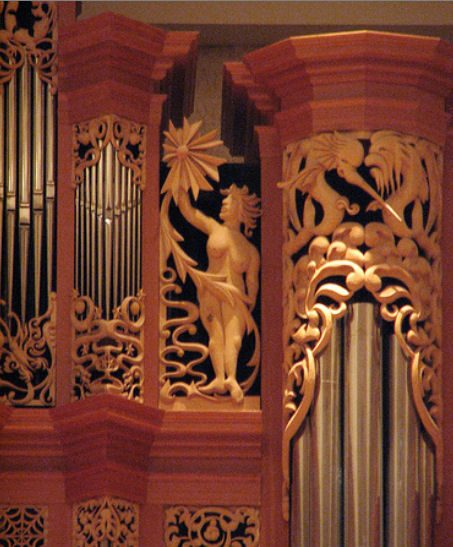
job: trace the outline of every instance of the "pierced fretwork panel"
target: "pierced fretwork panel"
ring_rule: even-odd
[[[128,501],[110,497],[87,500],[73,507],[73,547],[86,547],[87,545],[99,547],[139,547],[139,509],[137,505]]]
[[[113,115],[109,115],[74,125],[73,181],[75,189],[75,289],[72,311],[73,338],[72,345],[73,371],[73,397],[78,399],[107,390],[131,399],[142,400],[144,298],[141,288],[141,238],[142,194],[145,182],[145,127]]]
[[[433,506],[442,478],[440,354],[440,252],[438,244],[442,153],[438,146],[425,140],[393,131],[379,131],[372,133],[324,133],[288,146],[286,151],[283,190],[285,218],[285,367],[287,382],[284,399],[286,422],[284,440],[286,481],[289,487],[289,464],[292,445],[292,531],[299,529],[301,545],[323,542],[335,545],[343,536],[348,544],[398,544],[408,535],[429,541],[434,515]],[[407,454],[403,468],[399,463],[398,451]],[[331,484],[321,474],[329,466]],[[412,516],[416,510],[420,516],[416,530]],[[343,333],[338,341],[339,321],[344,321]],[[344,516],[337,520],[340,506]],[[341,485],[334,479],[342,476]],[[337,510],[327,508],[333,503]],[[436,460],[434,484],[434,454]]]
[[[5,547],[45,547],[47,545],[47,516],[48,512],[46,507],[22,505],[18,506],[4,505],[0,505],[0,544]]]
[[[218,547],[258,547],[260,536],[260,523],[259,510],[252,507],[239,507],[235,508],[219,507],[196,507],[176,506],[165,509],[164,535],[165,547],[202,546],[214,545]]]
[[[48,406],[54,403],[54,374],[53,370],[54,350],[53,331],[55,327],[55,220],[56,166],[56,113],[57,109],[56,88],[56,5],[52,2],[0,2],[0,9],[0,147],[2,151],[0,159],[0,398],[13,404],[33,406]]]
[[[203,136],[199,133],[201,122],[190,126],[186,120],[182,129],[176,129],[171,125],[164,148],[167,153],[164,158],[170,169],[162,188],[160,269],[161,275],[161,300],[160,401],[162,405],[182,405],[186,408],[208,408],[229,409],[258,408],[257,378],[259,374],[260,341],[256,309],[259,298],[259,280],[260,256],[252,238],[260,214],[259,199],[246,184],[238,185],[233,182],[216,194],[208,179],[219,182],[218,166],[226,162],[205,152],[222,142],[214,140],[215,131]]]

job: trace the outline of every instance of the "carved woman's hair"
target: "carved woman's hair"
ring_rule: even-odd
[[[240,220],[244,226],[244,234],[250,238],[256,226],[256,219],[261,216],[260,200],[255,193],[250,194],[247,186],[243,186],[240,188],[233,183],[230,187],[221,191],[222,195],[231,195],[235,201],[236,200],[239,205]]]

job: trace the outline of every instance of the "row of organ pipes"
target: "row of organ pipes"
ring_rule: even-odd
[[[349,306],[347,316],[334,324],[330,344],[318,360],[319,390],[316,401],[292,447],[291,520],[291,547],[382,546],[428,546],[432,544],[432,529],[434,498],[434,458],[432,449],[423,433],[412,402],[408,386],[408,363],[394,334],[379,324],[376,305],[369,302],[355,302]]]
[[[49,293],[55,289],[54,258],[55,236],[55,170],[56,148],[56,97],[51,91],[51,86],[40,78],[36,70],[25,60],[21,67],[17,68],[10,79],[3,84],[0,119],[0,149],[2,153],[0,164],[0,232],[1,250],[0,254],[1,290],[1,299],[4,303],[4,319],[7,311],[15,311],[22,323],[47,311]]]
[[[83,181],[76,187],[75,204],[76,241],[75,246],[75,286],[80,294],[89,296],[97,306],[101,308],[105,319],[111,319],[113,310],[119,306],[125,297],[137,294],[141,286],[141,237],[142,191],[133,180],[131,169],[121,164],[113,144],[109,142],[102,151],[98,163],[85,168]]]

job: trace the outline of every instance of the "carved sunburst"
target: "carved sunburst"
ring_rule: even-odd
[[[218,166],[226,162],[226,160],[208,155],[206,151],[222,144],[222,141],[214,139],[218,130],[214,130],[204,135],[199,133],[202,122],[191,124],[184,118],[183,127],[178,129],[170,122],[169,131],[164,132],[166,139],[163,147],[166,153],[162,159],[170,167],[170,171],[162,188],[162,193],[170,192],[176,204],[178,203],[178,197],[180,189],[188,193],[190,187],[196,200],[200,190],[212,190],[212,186],[206,181],[206,175],[215,181],[219,182]]]

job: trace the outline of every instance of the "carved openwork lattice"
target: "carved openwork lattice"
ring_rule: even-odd
[[[248,239],[256,226],[256,220],[260,214],[258,198],[245,187],[239,188],[234,184],[222,192],[225,196],[218,220],[198,206],[200,192],[214,190],[206,177],[219,181],[217,167],[226,161],[206,154],[205,151],[222,143],[214,139],[215,131],[200,137],[199,130],[201,122],[190,126],[186,120],[182,129],[175,129],[171,124],[164,147],[167,153],[164,159],[171,169],[162,188],[161,221],[161,359],[162,371],[160,377],[162,403],[174,402],[178,396],[198,397],[217,402],[228,399],[240,404],[256,379],[259,367],[259,332],[252,312],[255,306],[259,287],[259,252]],[[197,239],[203,240],[203,233],[207,238],[206,245],[207,265],[205,271],[190,254],[196,246],[190,247],[174,225],[176,214],[198,232]],[[240,359],[243,340],[248,336],[252,341],[252,349],[244,364]],[[192,284],[194,293],[192,300],[184,298],[188,284]],[[207,334],[207,343],[195,337],[201,330]],[[240,230],[243,224],[245,234]],[[193,199],[189,195],[191,188]]]
[[[73,368],[73,399],[83,399],[90,395],[107,391],[131,399],[142,401],[143,393],[143,355],[144,296],[140,291],[138,297],[127,297],[115,311],[112,320],[101,319],[101,312],[89,297],[74,294],[71,315],[73,330],[72,350]]]
[[[55,401],[55,371],[52,365],[55,361],[56,294],[51,292],[50,299],[50,306],[46,313],[39,317],[31,319],[28,323],[22,324],[15,313],[10,312],[5,320],[0,317],[0,400],[17,405],[42,406],[52,405]],[[4,302],[0,301],[0,305],[4,305]]]
[[[0,67],[0,83],[9,82],[17,70],[22,67],[26,60],[34,68],[41,79],[50,84],[53,93],[56,93],[57,52],[55,32],[57,7],[55,2],[0,2]]]
[[[108,497],[92,499],[75,506],[73,510],[73,547],[84,547],[88,545],[105,545],[103,544],[128,547],[139,547],[139,510],[137,505],[124,500]]]
[[[117,152],[119,163],[132,171],[132,181],[143,189],[145,184],[144,172],[145,168],[145,126],[120,118],[114,114],[100,117],[74,125],[74,158],[73,181],[74,185],[80,184],[86,177],[86,169],[97,164],[100,160],[104,149],[111,144]]]
[[[47,543],[47,508],[40,506],[20,506],[0,505],[0,542],[2,546],[9,547],[44,547]]]
[[[420,422],[435,446],[437,483],[441,483],[442,464],[440,371],[441,365],[440,336],[441,332],[439,222],[442,155],[439,147],[423,139],[388,131],[379,131],[374,133],[325,133],[287,147],[285,160],[284,205],[288,224],[285,251],[285,369],[288,377],[283,401],[287,423],[284,435],[284,457],[285,479],[288,487],[290,442],[299,430],[314,402],[317,380],[316,360],[330,341],[333,322],[344,315],[349,301],[365,291],[380,305],[381,318],[394,324],[394,332],[408,361],[411,394]]]
[[[251,507],[228,508],[222,507],[193,507],[177,506],[166,509],[165,514],[165,527],[164,531],[165,547],[201,546],[232,547],[257,547],[259,543],[260,520],[258,510]]]
[[[57,65],[56,42],[56,4],[52,2],[0,2],[0,83],[2,87],[2,100],[0,106],[0,147],[4,152],[0,158],[0,397],[13,405],[47,406],[53,403],[53,335],[55,316],[55,301],[53,293],[56,288],[54,246],[55,237],[56,127],[56,83]]]

